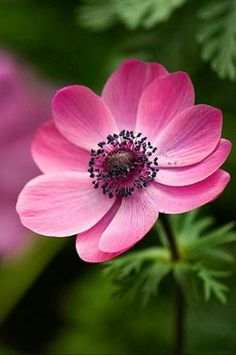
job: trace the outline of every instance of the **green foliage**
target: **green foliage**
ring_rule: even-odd
[[[143,354],[147,353],[166,354],[171,354],[173,311],[172,305],[173,300],[168,281],[162,288],[157,299],[153,299],[144,309],[135,304],[131,305],[129,301],[124,298],[112,297],[115,288],[106,277],[102,277],[100,269],[93,265],[88,273],[83,273],[70,285],[59,294],[53,302],[61,306],[59,317],[61,326],[59,330],[54,333],[50,346],[41,353],[48,354]],[[236,291],[235,281],[232,286],[228,303],[223,306],[213,300],[209,302],[197,302],[192,298],[188,299],[186,330],[188,337],[186,348],[186,354],[212,354],[216,355],[229,354],[234,354],[236,346],[235,332],[236,322],[236,309],[235,305]]]
[[[142,251],[132,252],[107,263],[105,270],[105,274],[111,278],[115,283],[117,287],[117,295],[129,295],[131,299],[138,298],[145,304],[149,301],[151,297],[157,294],[159,287],[161,281],[172,271],[177,280],[186,292],[188,297],[190,290],[197,299],[203,288],[205,301],[208,301],[211,296],[215,296],[222,303],[226,303],[226,293],[228,289],[220,279],[229,275],[229,267],[234,260],[233,255],[228,251],[220,246],[236,241],[236,232],[233,230],[234,224],[230,223],[224,226],[212,229],[214,218],[207,216],[197,219],[197,209],[196,211],[181,215],[174,215],[169,218],[172,229],[175,233],[180,255],[180,259],[176,261],[171,258],[171,252],[167,236],[161,221],[156,222],[155,229],[163,246],[150,248]]]
[[[228,78],[232,80],[236,79],[236,0],[219,0],[217,1],[213,0],[200,10],[199,16],[202,21],[197,37],[198,41],[202,44],[202,58],[205,60],[210,62],[213,70],[217,72],[220,78]]]
[[[84,4],[78,9],[78,18],[81,24],[88,28],[95,30],[103,30],[113,25],[119,21],[123,22],[129,29],[134,29],[138,27],[150,28],[159,23],[167,20],[175,10],[177,8],[184,4],[188,0],[145,0],[147,1],[139,0],[103,0],[98,2],[97,0],[84,0]]]
[[[229,290],[227,286],[221,281],[221,279],[229,276],[231,272],[227,271],[216,270],[204,265],[204,263],[199,263],[181,262],[175,266],[174,272],[177,279],[183,288],[186,298],[191,299],[192,297],[196,300],[202,299],[202,292],[205,301],[209,301],[213,295],[219,301],[224,304],[227,302],[226,294]]]
[[[130,31],[139,28],[149,29],[163,22],[168,23],[165,29],[164,38],[169,31],[174,37],[180,31],[179,26],[175,24],[175,29],[173,30],[170,18],[177,8],[181,7],[186,3],[190,4],[188,13],[180,12],[175,17],[174,23],[185,23],[186,18],[190,19],[196,39],[201,45],[202,59],[206,61],[210,62],[212,68],[218,75],[222,79],[228,78],[234,82],[236,79],[236,0],[212,0],[206,4],[201,2],[196,3],[185,0],[104,0],[99,1],[95,0],[83,0],[77,10],[77,15],[78,23],[84,27],[96,31],[105,30],[118,23],[123,23]],[[157,48],[162,34],[158,27],[154,39],[153,45]],[[185,42],[185,38],[182,34],[188,35],[189,29],[185,25],[185,29],[181,35],[179,41]],[[199,13],[200,24],[198,22],[196,12]],[[197,47],[195,42],[193,40],[193,46]]]
[[[197,210],[181,216],[172,216],[172,224],[176,225],[179,218],[179,227],[177,231],[177,236],[179,244],[180,252],[184,261],[185,268],[182,269],[178,268],[178,277],[181,277],[181,272],[185,276],[188,274],[188,278],[184,277],[181,280],[185,289],[189,289],[189,279],[192,278],[193,289],[195,294],[198,287],[197,281],[201,281],[203,287],[205,300],[209,300],[211,295],[213,295],[224,304],[226,301],[226,293],[228,289],[219,279],[229,275],[229,271],[221,271],[228,267],[234,260],[233,255],[227,250],[220,248],[229,243],[236,241],[236,232],[233,230],[234,224],[230,223],[221,227],[211,229],[214,221],[211,217],[207,216],[197,219]]]
[[[170,254],[168,250],[160,247],[156,248],[150,248],[142,251],[132,252],[107,263],[104,272],[104,274],[113,280],[118,287],[116,294],[121,296],[126,295],[133,301],[138,296],[141,301],[144,305],[149,301],[151,297],[156,295],[161,281],[171,270],[172,266],[170,260]]]
[[[116,21],[116,2],[112,0],[103,0],[99,1],[93,0],[86,0],[83,5],[78,8],[78,19],[82,26],[94,30],[103,30],[113,25]]]
[[[187,241],[184,242],[185,247],[185,251],[189,256],[190,258],[194,258],[215,250],[219,251],[218,246],[236,241],[236,233],[232,229],[234,226],[233,222],[228,224],[210,232],[204,238],[204,236],[200,238],[196,233],[194,239],[191,244]],[[204,222],[208,219],[206,218],[201,219],[196,225],[200,226],[200,222]]]
[[[197,266],[196,265],[197,276],[202,280],[204,288],[204,292],[205,300],[209,300],[212,293],[213,294],[214,294],[218,300],[219,300],[223,303],[226,303],[226,297],[225,293],[228,291],[228,287],[218,280],[218,278],[220,278],[228,276],[229,274],[228,272],[211,270],[201,265]]]

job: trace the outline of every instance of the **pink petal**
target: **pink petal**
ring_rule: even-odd
[[[101,100],[102,99],[89,89],[83,86],[70,86],[59,90],[52,100],[52,111],[56,126],[63,136],[67,138],[71,142],[80,147],[89,150],[95,147],[97,143],[104,140],[109,134],[116,133],[118,130],[114,119],[105,103]]]
[[[196,183],[192,185],[177,187],[162,185],[158,183],[154,183],[148,187],[158,208],[160,212],[173,214],[186,212],[199,207],[213,200],[223,191],[230,179],[230,175],[226,172],[220,169],[209,177],[202,181]]]
[[[27,181],[41,173],[40,172],[32,158],[30,150],[30,146],[33,138],[33,134],[26,134],[18,137],[2,145],[0,149],[0,193],[1,199],[3,194],[9,198],[16,198],[19,192]]]
[[[146,235],[158,218],[158,206],[153,199],[149,189],[145,190],[138,190],[131,198],[122,198],[121,206],[102,236],[99,243],[99,249],[105,252],[114,253],[122,251],[131,247]]]
[[[199,162],[213,152],[220,140],[222,127],[222,114],[220,110],[207,105],[196,105],[187,109],[174,118],[166,127],[157,138],[156,142],[152,142],[157,148],[158,162],[160,167],[181,166],[191,165]]]
[[[65,172],[63,173],[53,173],[40,176],[28,182],[18,197],[17,207],[17,211],[20,216],[23,225],[37,233],[52,236],[68,236],[82,232],[89,229],[93,226],[104,216],[114,203],[113,200],[103,196],[102,192],[93,188],[91,180],[86,173]]]
[[[102,234],[111,222],[116,214],[120,206],[120,200],[117,200],[113,206],[101,220],[93,227],[89,230],[85,232],[78,235],[76,241],[76,248],[80,258],[87,262],[102,262],[114,258],[121,253],[109,253],[103,252],[98,248],[98,244]]]
[[[183,72],[175,72],[152,82],[144,91],[140,99],[138,110],[136,129],[137,132],[141,132],[150,139],[151,142],[155,141],[160,133],[173,118],[175,116],[182,111],[190,106],[194,105],[194,89],[191,80],[187,74]]]
[[[62,136],[55,126],[54,122],[48,122],[39,129],[37,134],[33,142],[32,150],[32,154],[35,161],[38,166],[44,173],[53,172],[59,172],[64,170],[71,171],[88,171],[88,163],[90,158],[90,154],[88,151],[78,147],[71,143],[65,138]]]
[[[0,241],[0,259],[5,258],[13,257],[20,253],[20,252],[24,250],[32,244],[33,244],[34,239],[24,227],[23,227],[15,210],[15,200],[5,199],[1,195],[0,208],[0,224],[1,228]]]
[[[200,162],[196,164],[185,167],[172,168],[160,168],[157,175],[155,180],[160,183],[171,186],[183,186],[192,184],[202,180],[206,178],[216,171],[224,162],[228,156],[230,152],[232,145],[228,140],[222,139],[221,140],[214,152],[206,158]]]
[[[49,103],[51,98],[51,88],[41,82],[28,67],[19,61],[7,52],[0,50],[0,108],[1,112],[0,127],[0,144],[6,144],[15,139],[23,135],[28,135],[33,132],[39,125],[50,117],[50,107]]]
[[[159,77],[168,74],[166,70],[162,65],[154,63],[146,63],[135,60],[128,60],[121,65],[109,78],[105,85],[102,93],[102,97],[111,110],[112,113],[116,120],[120,130],[127,129],[134,130],[138,105],[140,97],[145,88],[154,80]]]

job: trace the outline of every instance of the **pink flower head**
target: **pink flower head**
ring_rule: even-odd
[[[15,210],[16,201],[23,184],[33,177],[39,174],[39,170],[35,165],[31,156],[30,151],[31,142],[35,131],[45,120],[50,118],[50,111],[47,106],[50,100],[49,94],[49,90],[38,82],[26,68],[10,55],[2,51],[0,54],[0,163],[1,167],[0,174],[0,259],[16,255],[27,247],[30,242],[29,233],[21,224]]]
[[[229,154],[231,147],[230,142],[221,138],[222,114],[220,110],[207,105],[194,105],[194,90],[189,76],[183,72],[168,73],[162,65],[154,63],[145,63],[135,60],[128,60],[119,67],[107,81],[100,97],[84,86],[69,86],[58,91],[52,101],[53,121],[46,124],[40,129],[33,144],[33,158],[44,174],[32,180],[25,186],[18,199],[17,209],[23,224],[39,234],[62,237],[77,234],[76,249],[82,259],[89,262],[101,262],[115,257],[130,248],[146,235],[156,221],[160,212],[173,214],[185,212],[210,202],[222,192],[229,180],[229,174],[219,169]]]

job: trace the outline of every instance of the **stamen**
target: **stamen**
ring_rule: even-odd
[[[118,134],[109,134],[106,141],[99,142],[97,151],[92,148],[88,171],[93,180],[92,183],[95,189],[101,187],[103,195],[108,194],[109,198],[118,197],[128,197],[137,189],[146,188],[150,182],[154,180],[157,174],[158,158],[156,157],[152,160],[150,160],[151,156],[156,152],[157,148],[152,146],[151,142],[147,142],[147,137],[142,137],[141,133],[135,135],[133,131],[123,130]]]

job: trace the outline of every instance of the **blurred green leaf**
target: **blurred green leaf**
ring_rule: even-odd
[[[210,216],[197,217],[199,209],[185,214],[169,216],[169,220],[172,228],[176,236],[176,239],[181,257],[173,266],[174,275],[185,291],[186,297],[191,293],[196,300],[200,298],[199,280],[203,284],[205,300],[209,300],[210,296],[214,295],[222,302],[226,303],[226,295],[227,287],[216,278],[229,276],[230,270],[222,272],[226,267],[229,268],[234,261],[234,257],[232,253],[220,247],[236,241],[236,233],[234,230],[234,223],[229,223],[223,226],[211,228],[214,224],[214,219]],[[167,237],[166,233],[161,225],[161,221],[158,221],[155,228],[161,241],[164,241],[166,246]]]
[[[120,0],[119,3],[119,13],[120,17],[128,27],[132,29],[141,26],[145,28],[150,28],[159,23],[168,19],[175,9],[183,5],[187,0],[145,0],[147,1],[139,0]]]
[[[210,260],[222,263],[228,263],[232,264],[235,260],[234,255],[227,250],[227,251],[218,248],[216,249],[211,249],[213,250],[207,249],[206,253],[202,252],[202,257],[204,257],[204,256]]]
[[[134,29],[138,27],[150,28],[161,22],[166,21],[176,9],[184,4],[188,0],[145,0],[147,1],[139,0],[104,0],[100,1],[92,0],[84,0],[82,5],[78,7],[78,19],[81,24],[86,27],[95,30],[102,30],[107,28],[119,21],[123,22],[129,29]]]
[[[215,296],[221,303],[225,304],[227,301],[226,294],[229,289],[223,282],[219,281],[219,278],[224,278],[229,276],[231,272],[227,271],[215,270],[208,267],[203,263],[191,262],[193,263],[184,262],[180,262],[175,264],[174,270],[174,274],[177,280],[180,284],[184,292],[187,299],[191,299],[192,297],[196,300],[201,300],[202,288],[203,288],[204,297],[205,301],[210,301],[211,296]]]
[[[182,259],[191,261],[196,260],[205,256],[216,258],[227,261],[232,261],[233,256],[227,251],[220,249],[219,247],[236,241],[235,223],[232,222],[222,226],[214,227],[215,221],[212,216],[207,216],[197,217],[200,210],[200,208],[184,214],[168,216],[172,227],[175,232]],[[163,228],[160,219],[157,223],[155,227],[161,241],[168,239]]]
[[[226,303],[227,299],[226,298],[226,292],[228,291],[228,287],[218,280],[218,278],[226,277],[229,276],[229,273],[224,271],[218,271],[209,269],[202,265],[199,265],[194,268],[197,273],[197,276],[203,281],[205,300],[207,301],[209,300],[212,294],[216,296],[217,299],[223,303]]]
[[[232,231],[233,226],[234,228],[234,223],[230,223],[226,225],[219,228],[216,228],[212,231],[207,234],[203,237],[197,239],[192,243],[185,247],[185,252],[192,258],[198,256],[202,253],[206,254],[207,250],[213,251],[211,250],[221,245],[223,245],[236,241],[236,232]]]
[[[209,249],[212,253],[214,247],[215,248],[219,246],[224,245],[236,241],[236,232],[232,230],[234,226],[234,223],[229,223],[219,228],[215,228],[214,230],[209,232],[202,236],[199,234],[195,239],[190,242],[185,243],[184,249],[186,254],[191,258],[198,256],[198,257],[206,253]],[[205,218],[198,222],[198,226],[201,221],[204,222]],[[212,223],[208,224],[208,228]]]
[[[175,278],[180,285],[184,293],[186,299],[189,301],[193,300],[193,299],[198,301],[202,299],[202,291],[196,281],[196,276],[193,272],[193,269],[191,264],[187,262],[183,261],[178,261],[174,266],[174,270],[173,268]]]
[[[117,287],[117,291],[116,294],[120,296],[127,295],[132,301],[138,297],[142,304],[145,306],[152,296],[156,295],[158,291],[159,285],[162,280],[172,269],[172,263],[168,249],[158,247],[156,248],[151,248],[140,251],[134,252],[116,259],[107,263],[105,267],[104,274],[114,281]]]
[[[216,71],[220,78],[228,78],[235,82],[236,78],[236,0],[223,0],[214,1],[216,0],[210,2],[199,11],[199,16],[202,21],[197,35],[197,39],[202,45],[202,58],[205,60],[210,62],[213,70]]]
[[[79,23],[83,26],[91,29],[96,31],[103,30],[110,27],[115,23],[117,19],[116,6],[116,1],[110,0],[103,0],[99,1],[93,0],[86,0],[83,5],[78,7],[77,15]]]
[[[169,245],[168,238],[162,224],[161,219],[155,224],[154,228],[164,247],[155,247],[142,250],[143,251],[132,252],[106,263],[105,273],[117,286],[117,295],[121,296],[126,295],[132,300],[139,298],[143,304],[146,304],[153,296],[157,294],[160,283],[172,270],[176,278],[186,292],[186,293],[192,293],[196,299],[199,299],[199,280],[203,284],[205,300],[209,300],[210,296],[214,295],[222,302],[226,301],[225,293],[228,288],[216,278],[228,276],[229,272],[223,270],[234,262],[234,258],[232,254],[226,250],[219,248],[223,245],[236,241],[236,233],[233,231],[234,223],[230,223],[224,226],[212,229],[212,225],[214,225],[214,219],[210,216],[197,217],[198,210],[196,210],[185,214],[169,216],[171,227],[175,234],[180,255],[180,259],[174,261],[171,256],[171,249]]]

